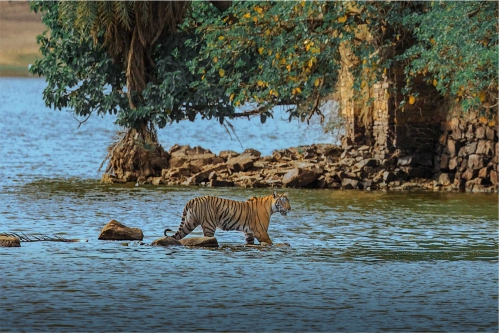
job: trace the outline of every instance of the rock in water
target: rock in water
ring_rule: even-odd
[[[185,238],[181,240],[180,241],[181,244],[185,246],[202,247],[219,247],[218,242],[216,238],[214,237],[188,237],[190,238]]]
[[[182,245],[181,242],[172,237],[168,236],[154,240],[151,244],[151,246],[161,246],[165,247],[172,246],[180,246]]]
[[[0,247],[21,247],[19,238],[12,236],[0,236]]]
[[[143,233],[141,229],[137,228],[131,228],[126,226],[115,220],[112,220],[102,229],[98,239],[101,240],[143,240]]]

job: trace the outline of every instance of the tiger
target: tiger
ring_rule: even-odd
[[[184,208],[180,224],[178,230],[173,236],[175,239],[180,240],[190,233],[199,225],[202,227],[204,236],[209,237],[214,237],[216,227],[227,231],[232,230],[241,231],[245,233],[246,244],[253,245],[255,236],[260,243],[273,244],[268,234],[268,229],[271,215],[278,212],[285,217],[291,208],[287,193],[278,194],[275,190],[271,195],[260,197],[253,197],[245,201],[238,201],[221,198],[213,196],[207,196],[194,198],[188,201]],[[163,235],[168,236],[166,231],[172,231],[166,228]]]

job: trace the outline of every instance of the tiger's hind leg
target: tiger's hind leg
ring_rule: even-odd
[[[182,239],[193,231],[199,224],[192,214],[188,209],[185,209],[182,218],[181,223],[178,230],[173,237],[178,240]]]
[[[254,237],[253,233],[249,232],[245,232],[244,235],[245,233],[246,244],[249,245],[254,245]]]

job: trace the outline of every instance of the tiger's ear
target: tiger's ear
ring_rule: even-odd
[[[276,191],[274,189],[273,193],[273,197],[276,198],[278,197],[278,195]]]

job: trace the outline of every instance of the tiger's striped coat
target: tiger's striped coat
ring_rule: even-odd
[[[213,237],[217,227],[223,230],[235,230],[244,232],[247,244],[254,244],[255,236],[260,243],[264,243],[273,244],[268,234],[268,229],[271,215],[277,212],[284,216],[291,209],[287,193],[281,195],[274,191],[272,195],[261,197],[253,197],[244,202],[232,200],[211,196],[207,196],[195,198],[188,201],[184,209],[180,225],[173,237],[179,240],[183,238],[190,233],[199,225],[202,227],[204,236]],[[168,229],[165,229],[165,237]]]

